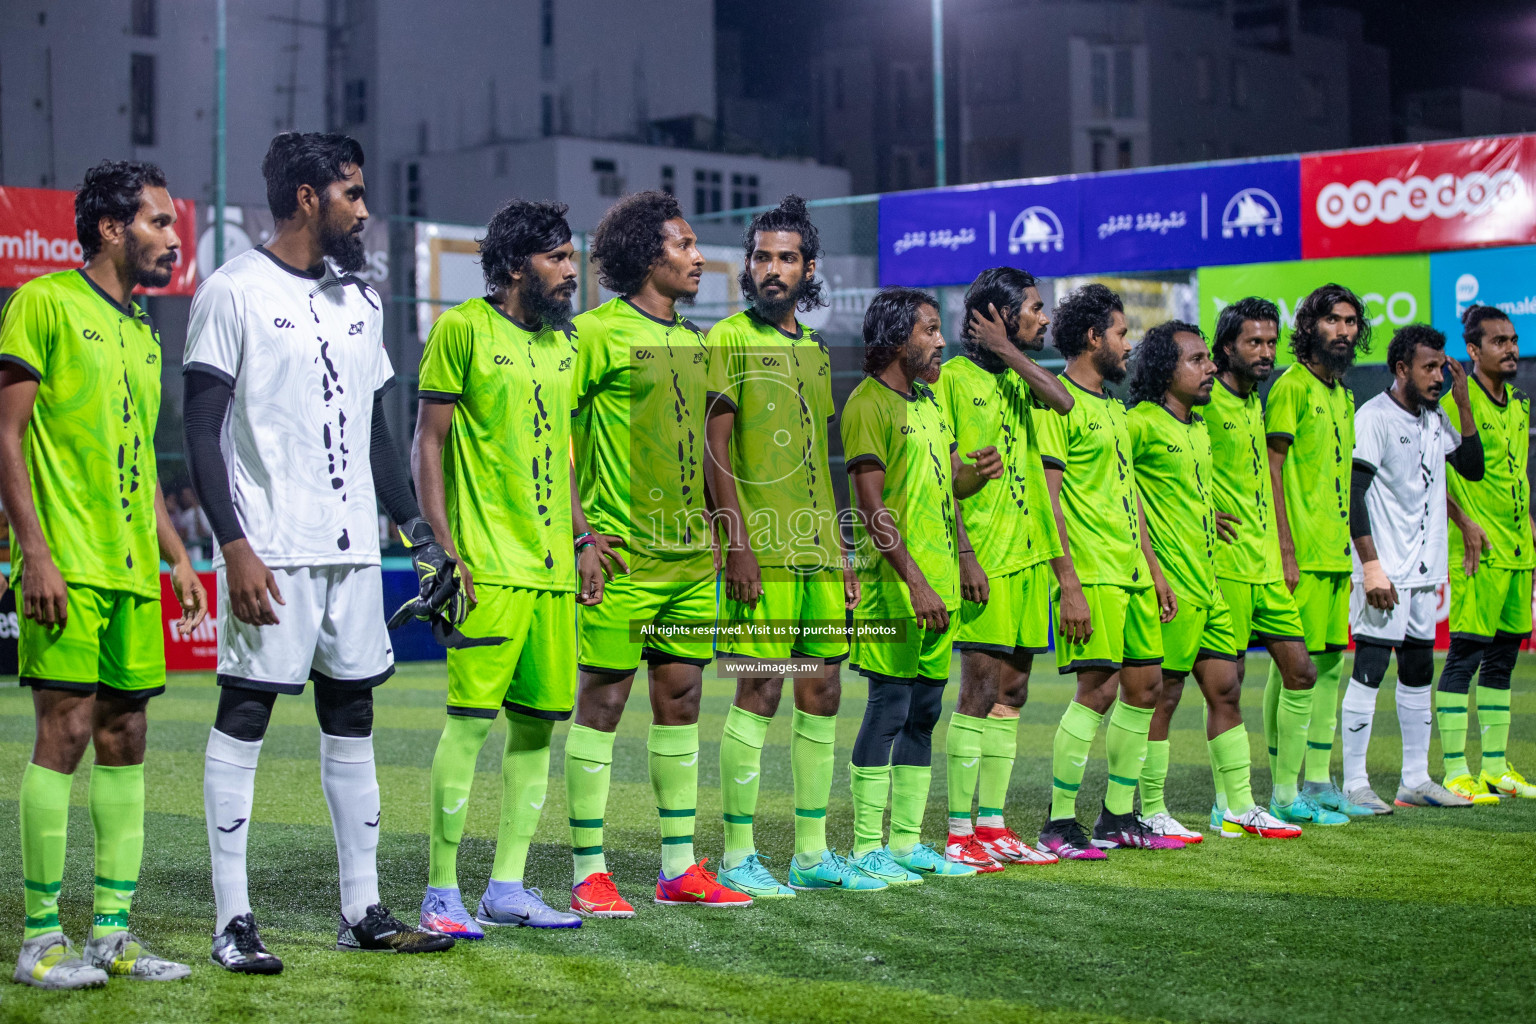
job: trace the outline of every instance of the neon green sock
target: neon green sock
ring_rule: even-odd
[[[574,882],[579,884],[592,874],[607,872],[603,843],[603,825],[610,784],[615,734],[573,723],[567,736],[565,747],[565,781],[567,792],[568,818],[572,840]]]
[[[62,886],[72,777],[29,762],[24,769],[19,798],[19,810],[24,886],[25,918],[24,939],[60,931],[57,903]]]
[[[1095,735],[1104,716],[1075,701],[1070,702],[1062,717],[1053,743],[1051,819],[1073,818],[1076,814],[1075,802],[1085,771],[1086,761]]]
[[[1008,717],[989,717],[984,720],[981,742],[981,759],[977,789],[977,826],[1002,828],[1004,809],[1017,750],[1019,719],[1016,715]]]
[[[1124,814],[1132,812],[1134,796],[1147,754],[1147,741],[1153,710],[1149,708],[1136,708],[1117,700],[1110,717],[1106,740],[1106,749],[1108,764],[1108,784],[1105,799],[1105,808],[1112,814]]]
[[[1445,781],[1470,772],[1465,753],[1469,697],[1469,693],[1455,693],[1437,690],[1434,696],[1436,715],[1442,748]]]
[[[796,708],[793,713],[790,750],[795,807],[794,831],[796,860],[803,869],[812,867],[828,847],[826,835],[826,817],[833,775],[837,721],[836,716],[812,716]]]
[[[1224,814],[1229,805],[1228,799],[1216,751],[1216,738],[1208,738],[1207,743],[1208,759],[1212,773],[1214,794],[1214,801],[1218,811]],[[1206,703],[1203,707],[1203,724],[1208,734],[1210,708]]]
[[[979,774],[985,719],[953,713],[946,731],[947,771],[948,829],[951,834],[967,835],[972,833],[971,811]],[[895,829],[893,818],[893,837]]]
[[[652,724],[649,730],[647,743],[650,779],[660,820],[662,872],[667,879],[676,878],[695,863],[693,844],[697,797],[699,740],[697,725],[667,726]]]
[[[1511,715],[1508,689],[1479,686],[1476,706],[1481,735],[1481,748],[1480,769],[1498,777],[1507,771],[1506,753]]]
[[[1272,780],[1272,784],[1280,779],[1278,764],[1278,719],[1280,694],[1283,689],[1283,681],[1282,676],[1275,662],[1271,660],[1263,694],[1263,726]]]
[[[1276,757],[1277,775],[1271,780],[1275,801],[1288,805],[1295,800],[1298,792],[1297,783],[1307,750],[1308,723],[1312,713],[1314,690],[1281,689],[1276,717],[1277,752]]]
[[[1330,780],[1332,752],[1338,720],[1338,694],[1342,677],[1344,652],[1340,651],[1312,655],[1317,671],[1317,681],[1314,687],[1307,736],[1304,781],[1327,784]]]
[[[507,716],[508,729],[502,764],[503,784],[501,814],[496,852],[491,873],[492,880],[511,882],[523,880],[530,845],[538,826],[547,794],[553,721],[508,711]]]
[[[1251,789],[1251,760],[1248,737],[1245,726],[1238,725],[1207,741],[1210,755],[1217,777],[1217,791],[1226,795],[1223,810],[1240,816],[1254,807]]]
[[[928,766],[894,765],[890,767],[891,787],[891,820],[889,844],[893,852],[904,854],[921,841],[921,828],[930,789],[932,768]]]
[[[1167,811],[1164,796],[1164,789],[1169,769],[1171,746],[1170,740],[1152,741],[1148,739],[1146,753],[1139,780],[1142,817],[1147,818]]]
[[[724,825],[724,849],[721,865],[729,870],[755,851],[753,820],[758,799],[762,750],[771,720],[733,705],[728,710],[719,749],[719,767]]]
[[[468,813],[467,803],[471,793],[478,755],[495,719],[449,714],[433,759],[430,778],[431,794],[431,828],[429,844],[429,886],[442,888],[458,888],[456,860]]]
[[[127,766],[93,766],[89,784],[89,807],[94,832],[95,876],[93,938],[127,929],[130,904],[137,885],[144,848],[144,820],[145,798],[143,764]]]
[[[889,765],[862,767],[850,764],[850,780],[854,817],[854,844],[852,850],[854,857],[860,857],[882,846],[884,817],[890,789],[891,769]]]

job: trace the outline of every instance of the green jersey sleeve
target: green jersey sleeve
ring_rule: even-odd
[[[839,425],[844,451],[846,467],[851,470],[861,462],[873,462],[883,469],[888,468],[891,462],[890,444],[893,429],[886,415],[888,407],[883,403],[867,402],[845,409]]]
[[[1293,385],[1286,375],[1277,380],[1268,397],[1265,412],[1265,430],[1267,436],[1294,440],[1302,419],[1307,403],[1306,396],[1302,389]]]
[[[49,351],[59,318],[56,304],[39,289],[22,288],[15,293],[0,311],[0,363],[12,363],[41,381],[47,376]]]
[[[419,394],[426,395],[457,396],[463,393],[473,353],[474,331],[463,315],[455,308],[442,313],[434,325],[424,348],[419,370]]]
[[[1032,413],[1041,459],[1046,466],[1060,470],[1065,468],[1067,460],[1068,442],[1068,416],[1058,414],[1037,404]]]
[[[608,331],[602,319],[591,313],[576,317],[577,340],[576,371],[573,381],[574,397],[574,408],[579,411],[585,408],[593,396],[618,367],[615,361],[614,346],[609,344]]]

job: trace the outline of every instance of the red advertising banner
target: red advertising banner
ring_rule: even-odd
[[[199,573],[199,578],[207,591],[209,603],[207,618],[193,631],[192,637],[183,637],[175,625],[181,619],[180,605],[170,581],[169,573],[161,573],[161,594],[166,666],[168,670],[191,670],[214,671],[217,666],[216,583],[215,573]]]
[[[1301,158],[1302,255],[1304,259],[1428,251],[1536,242],[1536,135],[1491,139],[1389,147],[1306,155]]]
[[[74,216],[74,193],[65,190],[0,187],[0,287],[13,288],[45,274],[79,267],[83,264],[82,251],[76,235]],[[182,243],[180,258],[171,282],[166,288],[145,290],[148,295],[192,295],[196,286],[196,221],[194,200],[173,199],[178,218],[177,230]]]

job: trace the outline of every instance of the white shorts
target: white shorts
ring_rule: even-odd
[[[381,567],[373,566],[331,566],[271,569],[284,603],[271,602],[279,624],[256,627],[238,620],[230,609],[226,573],[222,566],[217,573],[218,655],[217,682],[222,685],[292,694],[302,693],[308,679],[362,689],[380,684],[393,673],[393,654],[384,613]]]
[[[1435,637],[1438,600],[1436,586],[1420,587],[1409,590],[1398,589],[1398,603],[1389,611],[1372,608],[1366,602],[1364,586],[1357,581],[1351,589],[1350,600],[1350,622],[1352,635],[1395,646],[1407,639],[1411,639],[1432,644]]]

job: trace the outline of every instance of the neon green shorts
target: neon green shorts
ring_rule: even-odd
[[[581,670],[626,675],[635,671],[642,660],[653,663],[679,662],[703,666],[712,659],[717,606],[717,583],[714,575],[694,580],[639,580],[634,573],[607,581],[600,605],[579,608],[580,639],[578,665]]]
[[[121,691],[134,698],[147,698],[164,692],[166,676],[161,598],[79,584],[67,584],[67,616],[63,627],[46,627],[18,613],[19,635],[19,683],[24,686],[92,692]]]
[[[1201,606],[1177,593],[1178,611],[1173,621],[1161,625],[1164,653],[1163,668],[1166,674],[1184,674],[1190,672],[1197,661],[1213,658],[1236,662],[1237,656],[1230,611],[1218,588],[1212,605]]]
[[[1350,639],[1350,574],[1346,572],[1319,573],[1301,570],[1294,598],[1301,619],[1303,636],[1309,653],[1313,654],[1347,650]]]
[[[475,586],[477,603],[459,630],[473,643],[447,650],[448,691],[446,704],[449,715],[495,718],[499,708],[537,718],[565,720],[573,710],[577,672],[572,656],[575,648],[576,610],[574,594],[481,583]]]
[[[952,648],[959,617],[958,609],[950,609],[950,626],[944,633],[936,633],[918,629],[904,585],[888,584],[883,588],[878,585],[864,585],[860,603],[852,618],[853,633],[850,666],[866,677],[897,681],[922,680],[942,684],[948,681]]]
[[[1131,589],[1111,584],[1090,584],[1082,588],[1090,612],[1092,631],[1086,643],[1067,643],[1062,640],[1058,621],[1056,660],[1061,674],[1093,670],[1117,671],[1123,666],[1155,665],[1162,662],[1164,654],[1160,617],[1154,587]],[[1060,608],[1060,586],[1052,589],[1053,608]]]
[[[1483,640],[1525,638],[1532,633],[1532,569],[1514,570],[1480,566],[1475,574],[1468,577],[1453,563],[1450,573],[1450,609],[1449,624],[1451,635]]]
[[[962,602],[954,644],[956,650],[976,650],[1001,655],[1042,653],[1050,648],[1050,592],[1053,576],[1047,563],[1043,562],[1009,574],[989,579],[990,591],[987,603]]]
[[[1297,609],[1295,598],[1282,581],[1260,584],[1218,577],[1218,586],[1229,609],[1232,633],[1238,654],[1255,644],[1265,644],[1272,641],[1300,641],[1304,639],[1301,617]]]
[[[847,617],[841,569],[802,572],[781,567],[765,567],[761,570],[763,593],[755,605],[722,597],[720,625],[716,642],[719,655],[745,658],[786,659],[794,655],[822,659],[831,664],[849,658],[846,630]]]

